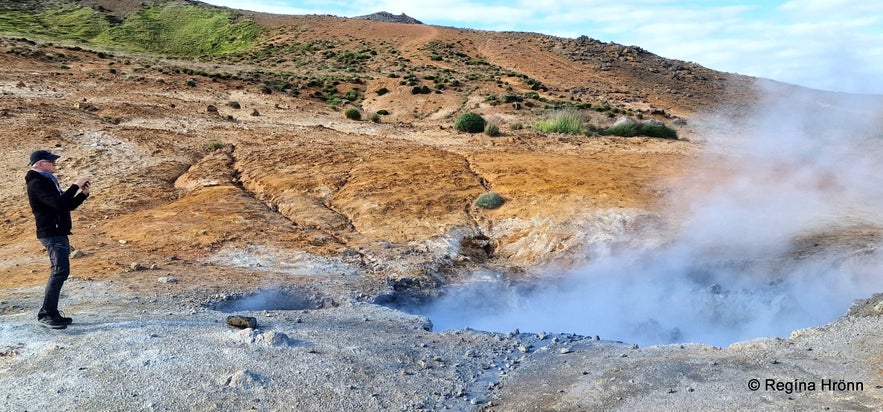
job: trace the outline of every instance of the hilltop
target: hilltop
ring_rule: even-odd
[[[0,8],[2,165],[14,183],[0,187],[0,366],[7,405],[14,409],[48,407],[52,399],[30,397],[45,386],[60,394],[83,386],[83,398],[65,397],[63,409],[282,409],[295,403],[302,410],[375,409],[610,409],[711,408],[730,398],[734,407],[873,408],[881,404],[880,340],[881,297],[871,292],[844,317],[819,329],[797,331],[790,339],[761,339],[724,349],[694,343],[639,349],[612,336],[577,336],[564,331],[432,331],[431,320],[386,308],[434,298],[448,286],[476,280],[543,281],[590,259],[587,249],[616,244],[625,233],[648,243],[665,243],[686,210],[671,197],[685,176],[725,180],[728,169],[697,168],[709,141],[704,128],[716,114],[739,120],[761,101],[755,79],[658,56],[637,46],[526,33],[496,32],[323,15],[285,16],[214,7],[195,1],[57,1],[4,3]],[[83,173],[93,176],[93,196],[74,214],[73,275],[61,305],[79,321],[63,334],[44,333],[32,320],[47,266],[19,180],[26,170],[27,154],[40,147],[59,153],[59,178],[66,183]],[[788,259],[830,252],[839,260],[858,259],[877,250],[882,228],[864,222],[839,230],[822,230],[793,243]],[[862,380],[864,392],[744,396],[747,378],[775,377]],[[664,124],[677,132],[677,138],[621,137],[603,133],[621,117]],[[225,330],[223,309],[256,293],[260,300],[239,312],[260,317],[259,331]],[[806,96],[812,106],[836,111],[837,95],[759,80],[784,96]],[[577,112],[585,122],[580,133],[543,132],[533,127],[550,115]],[[454,121],[469,111],[500,127],[498,136],[457,131]],[[504,204],[492,210],[476,206],[476,198],[491,192],[501,195]],[[71,379],[49,383],[50,370]],[[257,292],[282,290],[279,300]],[[880,101],[868,96],[864,111]]]

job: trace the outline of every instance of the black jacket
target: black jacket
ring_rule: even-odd
[[[55,184],[51,179],[34,170],[29,170],[25,177],[29,202],[36,221],[36,232],[37,238],[41,238],[70,235],[72,226],[70,212],[78,207],[89,196],[78,192],[79,186],[73,185],[63,193],[60,193]]]

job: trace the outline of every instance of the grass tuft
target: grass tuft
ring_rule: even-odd
[[[535,124],[534,128],[539,131],[551,133],[580,134],[585,133],[585,118],[582,113],[576,110],[565,109],[553,112],[542,120]]]

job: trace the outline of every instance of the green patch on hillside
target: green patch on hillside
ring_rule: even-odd
[[[18,10],[0,11],[0,32],[28,35],[33,35],[45,38],[89,42],[110,27],[108,20],[101,14],[87,7],[68,5],[50,8],[35,12]]]
[[[101,46],[114,47],[180,57],[217,56],[243,51],[255,45],[262,28],[252,21],[247,19],[239,20],[239,15],[231,11],[208,7],[202,7],[175,1],[154,3],[126,16],[123,20],[113,19],[91,8],[70,3],[66,4],[55,3],[41,9],[21,10],[0,10],[0,32],[34,36],[43,38],[79,41]]]
[[[180,56],[193,56],[222,55],[244,50],[254,45],[261,30],[259,26],[250,20],[234,22],[237,16],[232,12],[223,10],[197,7],[178,3],[168,3],[163,5],[147,7],[126,17],[121,25],[112,27],[96,39],[97,43],[123,44],[132,48],[156,53]]]

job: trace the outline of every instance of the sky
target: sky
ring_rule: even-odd
[[[397,0],[374,1],[360,0],[301,1],[289,0],[206,0],[207,3],[231,8],[290,15],[319,14],[353,17],[384,11],[398,15],[403,13],[426,24],[479,30],[532,32],[570,38],[583,35],[606,42],[637,46],[662,57],[694,62],[711,69],[771,79],[817,89],[857,93],[883,94],[883,2],[838,0],[745,1],[601,0]]]

